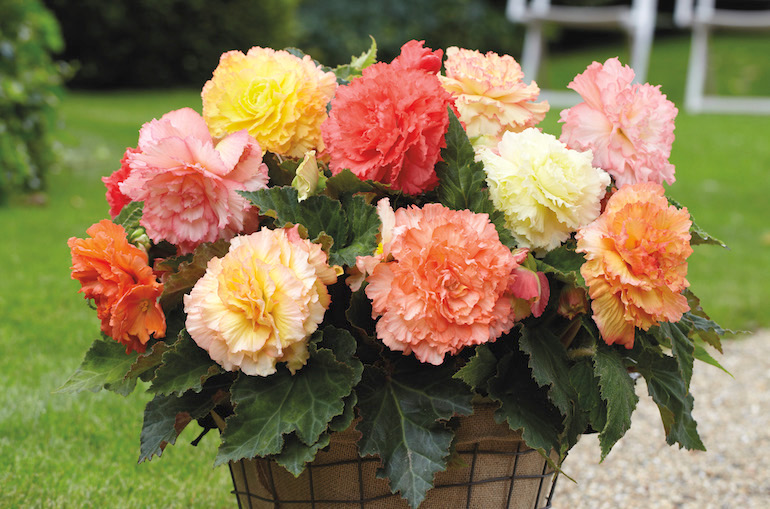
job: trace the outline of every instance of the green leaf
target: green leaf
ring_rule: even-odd
[[[213,243],[205,243],[198,246],[194,251],[191,260],[183,261],[177,265],[176,271],[169,274],[165,279],[163,292],[160,298],[160,302],[164,310],[169,310],[181,303],[184,294],[188,293],[198,280],[205,274],[209,260],[216,257],[223,257],[229,250],[229,241],[219,240]],[[173,268],[175,261],[170,261],[168,265],[161,265],[161,269],[166,267]]]
[[[218,385],[213,385],[200,392],[189,391],[180,396],[157,394],[145,407],[143,425],[140,440],[140,450],[139,463],[151,459],[155,454],[160,457],[167,444],[174,444],[176,439],[190,421],[203,417],[211,411],[224,397]]]
[[[138,353],[134,351],[127,353],[124,345],[111,339],[96,339],[86,354],[80,366],[57,392],[65,392],[76,393],[85,390],[96,392],[104,388],[126,395],[133,389],[133,385],[124,383],[125,377],[139,357]],[[134,386],[137,379],[132,378]]]
[[[148,392],[165,395],[174,394],[180,395],[190,390],[200,392],[205,381],[212,376],[222,372],[221,368],[214,362],[206,351],[198,346],[185,330],[183,330],[168,351],[163,354],[162,363],[156,370],[152,385],[148,388]]]
[[[700,300],[690,290],[684,290],[691,310],[684,314],[680,323],[688,325],[691,330],[690,335],[698,337],[715,348],[722,354],[721,336],[728,332],[733,332],[721,328],[716,322],[712,321],[702,308],[700,304]]]
[[[317,442],[311,445],[305,445],[294,432],[285,436],[285,443],[282,452],[274,456],[273,459],[296,477],[300,475],[305,468],[307,463],[313,461],[318,451],[329,445],[330,441],[330,433],[323,433]]]
[[[304,444],[313,445],[326,430],[332,418],[344,412],[344,398],[350,394],[356,380],[356,369],[347,363],[338,361],[333,351],[327,348],[316,348],[311,341],[309,345],[311,355],[308,364],[292,375],[283,366],[274,374],[267,377],[240,375],[231,388],[231,398],[235,406],[235,414],[226,419],[227,425],[222,435],[222,441],[216,461],[217,465],[228,461],[281,453],[284,445],[284,435],[294,432]]]
[[[449,107],[449,127],[445,137],[447,146],[441,151],[442,160],[436,166],[436,172],[440,182],[436,190],[439,202],[451,209],[458,210],[468,209],[476,213],[485,213],[489,215],[490,221],[494,223],[502,243],[509,247],[515,246],[515,241],[505,225],[505,219],[503,213],[495,209],[493,203],[490,199],[486,181],[486,173],[482,163],[475,161],[475,153],[472,145],[465,131],[453,111]]]
[[[706,450],[697,432],[697,425],[692,416],[693,398],[686,385],[676,359],[663,353],[656,349],[646,348],[640,345],[634,348],[634,354],[637,358],[637,368],[647,382],[648,391],[653,400],[658,406],[666,434],[667,443],[671,445],[678,443],[687,449]]]
[[[348,81],[352,78],[359,76],[361,76],[363,69],[375,63],[377,55],[377,45],[375,39],[370,35],[372,43],[368,51],[364,52],[359,57],[352,57],[350,64],[340,65],[333,70],[338,80]]]
[[[454,378],[464,381],[472,390],[486,392],[488,383],[491,378],[496,375],[498,361],[496,357],[487,345],[481,345],[476,347],[474,356],[470,358],[466,364],[452,376]]]
[[[704,362],[720,369],[729,375],[734,378],[732,374],[725,368],[715,359],[713,358],[705,348],[705,342],[698,337],[695,337],[694,342],[695,346],[694,351],[694,357],[698,360]]]
[[[709,234],[694,222],[692,215],[690,218],[692,223],[690,229],[691,239],[690,241],[691,245],[700,245],[704,244],[711,245],[717,245],[729,249],[725,243]],[[684,207],[671,197],[667,197],[669,203],[680,209]]]
[[[123,226],[128,234],[140,227],[140,222],[143,212],[143,202],[130,202],[124,206],[119,214],[113,219],[113,223]]]
[[[548,252],[543,259],[537,259],[537,270],[546,273],[554,274],[557,279],[563,282],[571,284],[575,286],[586,287],[584,279],[580,272],[580,269],[585,261],[583,255],[575,251],[576,245],[574,241],[572,241]]]
[[[433,486],[434,473],[445,469],[454,433],[441,421],[450,419],[453,415],[469,415],[472,411],[471,402],[472,394],[462,382],[451,378],[453,369],[445,366],[420,365],[416,371],[412,362],[411,368],[390,374],[375,366],[367,366],[358,389],[360,421],[356,428],[363,434],[358,447],[361,455],[376,454],[382,459],[382,466],[377,475],[389,478],[392,492],[400,491],[414,509],[424,500],[426,492]],[[401,364],[410,364],[410,360],[404,360]]]
[[[603,430],[607,423],[607,405],[602,397],[598,377],[595,375],[593,365],[590,358],[584,357],[579,360],[571,367],[569,372],[570,380],[578,395],[578,400],[581,410],[587,414],[588,420],[593,430]]]
[[[639,399],[634,390],[634,384],[620,355],[616,349],[603,343],[599,343],[593,359],[594,373],[599,379],[599,384],[601,395],[607,406],[607,420],[599,435],[601,450],[601,459],[603,460],[617,441],[624,435],[631,425],[631,416],[636,407]]]
[[[346,194],[367,193],[376,191],[372,181],[363,181],[356,176],[353,172],[348,169],[343,169],[341,172],[327,179],[324,194],[335,200],[339,199]]]
[[[489,396],[494,400],[500,402],[501,406],[495,413],[495,417],[498,422],[506,421],[512,430],[522,429],[522,438],[528,446],[539,451],[544,456],[549,456],[551,450],[561,451],[560,431],[563,418],[559,411],[550,401],[545,387],[540,387],[534,380],[530,369],[527,364],[527,356],[519,351],[510,351],[502,356],[498,364],[498,373],[489,381]]]
[[[143,354],[138,357],[125,376],[126,379],[140,377],[143,379],[149,374],[151,375],[153,370],[161,363],[162,356],[168,349],[169,345],[163,341],[157,341]]]
[[[300,224],[306,228],[310,239],[316,241],[323,234],[330,236],[334,241],[329,253],[329,263],[334,264],[354,265],[357,256],[371,255],[377,247],[377,237],[380,227],[380,221],[375,208],[367,203],[362,196],[344,197],[341,203],[324,195],[312,196],[299,203],[296,189],[289,187],[275,187],[253,192],[240,192],[260,209],[261,214],[273,217],[279,227],[288,224]]]
[[[679,368],[679,372],[685,384],[685,387],[689,388],[693,373],[694,355],[694,342],[683,333],[678,324],[663,322],[658,327],[653,330],[653,335],[662,334],[671,346],[672,353],[677,362]]]
[[[519,348],[529,356],[529,364],[535,381],[542,387],[548,387],[548,395],[550,399],[563,415],[568,415],[573,404],[577,399],[577,393],[571,383],[569,376],[569,365],[566,352],[558,337],[546,327],[522,327],[522,332],[519,342]]]

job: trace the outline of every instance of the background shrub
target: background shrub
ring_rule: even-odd
[[[375,0],[356,2],[348,0],[327,0],[323,1],[303,0],[299,12],[301,32],[299,46],[318,60],[330,66],[349,62],[352,54],[358,55],[370,45],[369,35],[375,36],[378,46],[378,60],[390,61],[398,54],[402,44],[411,39],[425,40],[428,47],[444,49],[453,45],[483,51],[495,51],[499,53],[517,54],[521,44],[519,28],[505,19],[505,0]]]
[[[246,50],[255,45],[283,46],[293,44],[298,0],[220,0],[215,2],[204,0],[45,0],[60,21],[66,44],[63,58],[74,63],[78,69],[69,85],[80,88],[161,88],[193,85],[200,86],[210,78],[222,52],[234,49]]]
[[[38,0],[0,0],[0,201],[4,201],[11,192],[18,190],[34,191],[44,188],[45,173],[54,161],[54,155],[50,133],[56,121],[56,110],[62,90],[62,70],[52,61],[52,54],[61,51],[63,42],[56,19]]]

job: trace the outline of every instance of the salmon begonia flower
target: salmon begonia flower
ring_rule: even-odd
[[[381,262],[366,268],[372,272],[367,278],[366,294],[372,301],[373,318],[379,318],[376,327],[378,338],[392,350],[413,353],[419,361],[438,365],[442,363],[446,354],[454,355],[464,347],[493,341],[511,329],[517,317],[514,306],[517,297],[516,270],[527,253],[525,249],[515,255],[500,242],[496,229],[486,214],[479,214],[466,210],[458,211],[433,203],[420,208],[413,206],[395,211],[391,240],[384,242]],[[535,296],[522,293],[521,298],[527,299]]]
[[[101,178],[107,189],[106,194],[106,199],[110,207],[109,213],[113,219],[119,215],[124,206],[131,202],[131,199],[120,191],[119,185],[128,178],[131,172],[129,161],[129,155],[133,153],[139,152],[139,148],[127,148],[121,160],[121,168],[110,175],[106,177]]]
[[[292,373],[304,366],[309,356],[307,340],[322,321],[331,301],[326,286],[335,282],[337,277],[335,270],[329,266],[321,246],[300,238],[297,225],[291,229],[262,229],[254,234],[232,238],[230,250],[223,258],[213,258],[208,262],[207,271],[184,298],[187,330],[194,341],[209,353],[212,359],[230,371],[240,370],[249,375],[267,376],[276,372],[277,362],[285,362]]]
[[[72,258],[72,278],[80,281],[84,298],[93,300],[96,306],[102,332],[125,345],[127,353],[132,350],[144,352],[150,337],[161,338],[165,336],[166,327],[164,314],[157,301],[163,290],[163,285],[158,282],[148,263],[147,253],[127,242],[125,228],[108,220],[103,220],[87,229],[90,239],[69,238],[68,242]]]
[[[497,144],[505,131],[519,132],[542,121],[549,109],[549,105],[546,101],[535,103],[540,91],[535,81],[527,85],[522,81],[523,73],[519,64],[509,55],[501,56],[493,52],[482,53],[478,51],[451,47],[446,50],[445,72],[446,76],[439,76],[443,87],[453,94],[455,107],[471,141],[480,141],[482,145],[493,146]]]
[[[300,158],[310,150],[324,151],[320,128],[327,116],[327,106],[336,89],[336,78],[332,72],[325,72],[307,55],[301,58],[283,50],[276,51],[270,48],[253,47],[245,54],[235,50],[223,53],[211,79],[204,86],[202,91],[203,115],[213,135],[218,138],[244,129],[255,138],[264,150],[281,155]]]
[[[233,236],[243,231],[250,205],[237,191],[253,191],[267,187],[268,175],[267,167],[262,161],[262,152],[255,140],[244,131],[236,132],[215,143],[202,117],[189,107],[164,114],[160,119],[146,123],[140,131],[137,150],[127,154],[130,175],[119,185],[120,191],[135,201],[144,202],[141,224],[155,243],[165,240],[176,245],[182,254],[192,252],[199,244]]]
[[[622,187],[609,199],[605,212],[595,221],[577,232],[577,251],[584,254],[586,261],[580,270],[589,288],[593,317],[605,342],[621,344],[630,349],[634,345],[635,327],[647,330],[660,322],[678,322],[689,308],[686,297],[681,292],[690,285],[687,280],[687,257],[692,253],[689,230],[692,224],[687,209],[678,209],[667,202],[662,185],[654,183],[641,183]]]
[[[561,112],[560,122],[564,123],[560,140],[572,149],[584,151],[590,149],[593,154],[593,164],[610,173],[619,187],[639,182],[673,183],[675,167],[668,161],[674,139],[674,120],[679,110],[660,91],[660,87],[647,84],[632,84],[634,72],[630,67],[622,65],[617,58],[610,58],[603,64],[595,62],[573,80],[568,86],[580,94],[584,102]]]

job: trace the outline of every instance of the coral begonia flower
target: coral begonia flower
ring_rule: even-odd
[[[90,239],[69,238],[68,243],[72,257],[72,278],[80,281],[84,298],[94,300],[103,333],[126,345],[127,352],[133,350],[144,353],[149,337],[161,338],[165,336],[166,327],[164,314],[157,301],[163,290],[163,285],[158,282],[152,270],[148,265],[148,257],[144,251],[128,243],[124,228],[107,220],[103,220],[87,229]]]

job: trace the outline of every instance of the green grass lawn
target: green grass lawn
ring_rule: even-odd
[[[103,186],[99,178],[116,170],[125,146],[135,146],[140,124],[173,109],[188,105],[200,110],[198,91],[70,94],[62,104],[63,125],[58,137],[66,148],[65,166],[51,175],[47,205],[40,207],[18,203],[0,209],[0,413],[0,507],[225,507],[234,505],[227,468],[212,469],[217,437],[207,435],[196,449],[188,444],[196,437],[197,427],[192,425],[160,459],[137,465],[143,405],[149,398],[139,390],[125,399],[112,393],[54,394],[78,365],[99,330],[96,315],[77,292],[80,286],[69,278],[70,257],[66,242],[70,236],[83,237],[88,226],[108,215]],[[699,245],[690,260],[689,280],[711,315],[726,327],[751,330],[770,327],[770,317],[761,305],[770,303],[770,228],[766,221],[770,188],[770,117],[700,115],[679,114],[672,160],[677,167],[677,179],[669,194],[686,205],[699,225],[728,244],[731,250]],[[650,72],[650,82],[663,83],[663,91],[677,101],[681,98],[687,54],[685,40],[657,44]],[[592,60],[614,55],[596,51],[555,58],[550,68],[582,70]],[[545,122],[546,131],[559,134],[555,111]],[[766,53],[752,46],[739,57]]]

